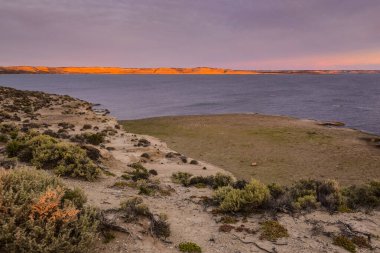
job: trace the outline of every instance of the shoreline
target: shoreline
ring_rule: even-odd
[[[81,188],[87,197],[87,205],[95,207],[110,220],[111,229],[107,230],[113,236],[107,244],[100,234],[93,244],[92,252],[102,253],[125,252],[151,252],[178,253],[178,244],[190,241],[200,246],[204,252],[214,253],[245,252],[260,252],[264,249],[269,252],[288,252],[339,251],[339,247],[332,242],[334,238],[344,232],[348,224],[356,234],[370,236],[374,249],[379,248],[380,242],[377,236],[380,232],[377,225],[380,218],[380,213],[376,210],[369,214],[358,211],[354,213],[336,213],[332,215],[323,209],[316,209],[311,212],[301,212],[292,217],[289,213],[255,212],[249,214],[217,213],[215,207],[209,204],[215,193],[213,189],[207,186],[189,187],[173,182],[173,173],[190,173],[196,178],[207,178],[221,173],[231,175],[228,171],[204,159],[195,160],[194,156],[179,150],[155,137],[123,130],[114,117],[94,112],[88,102],[66,96],[48,94],[40,92],[26,92],[0,87],[0,97],[5,98],[0,105],[2,120],[2,124],[14,123],[25,131],[29,130],[56,135],[55,140],[61,144],[85,148],[97,154],[96,163],[104,171],[97,179],[89,181],[69,176],[61,176],[60,180],[70,189]],[[170,237],[161,239],[151,234],[148,220],[142,216],[131,222],[125,222],[125,213],[121,213],[120,203],[135,197],[141,198],[145,207],[152,211],[153,217],[160,217],[164,214],[171,230]],[[288,235],[277,242],[261,239],[262,222],[274,220],[286,229]],[[130,177],[135,170],[131,166],[138,162],[147,170],[156,172],[142,181],[134,182]],[[78,135],[104,133],[104,140],[100,144],[83,142],[74,137]],[[323,132],[318,131],[323,127],[318,125],[316,133],[310,133],[311,139],[325,146],[326,137]],[[261,131],[283,145],[289,140],[279,136],[277,131],[273,132],[264,127]],[[161,190],[153,194],[142,193],[140,183],[146,187],[151,184]],[[15,168],[1,169],[10,172],[20,169],[16,166],[27,166],[29,172],[37,169],[33,165],[18,161]],[[251,115],[256,117],[263,124],[274,116]],[[234,124],[248,123],[249,115],[242,115],[242,122],[232,118]],[[230,149],[229,137],[222,140],[222,149]],[[0,161],[14,162],[0,151]],[[292,120],[283,118],[284,122],[292,127]],[[194,140],[185,144],[193,145],[197,136],[189,136]],[[209,143],[205,143],[208,152],[213,151]],[[368,251],[358,247],[357,253],[363,253]],[[289,148],[292,153],[298,153],[294,146]],[[249,168],[260,169],[261,165],[260,161],[257,165]],[[246,141],[238,139],[234,142],[245,144]],[[309,125],[309,121],[301,121],[297,123]],[[228,218],[232,219],[234,223],[223,222]],[[0,143],[0,149],[4,150],[5,143]],[[53,175],[53,171],[49,169],[46,173]],[[265,149],[265,146],[258,143],[260,148]],[[349,141],[349,145],[358,145]],[[159,129],[163,130],[162,125],[158,125]],[[283,166],[287,161],[280,161]],[[15,104],[21,108],[11,107]],[[379,177],[373,174],[372,179]],[[314,233],[319,228],[320,233]],[[196,123],[192,128],[200,125]],[[277,181],[271,178],[271,182]]]

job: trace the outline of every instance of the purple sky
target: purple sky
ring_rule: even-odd
[[[185,67],[206,66],[245,69],[380,69],[380,0],[374,0],[0,0],[0,65],[96,66],[149,67]]]

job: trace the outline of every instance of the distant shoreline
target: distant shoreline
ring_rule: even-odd
[[[141,74],[142,75],[280,75],[284,74],[288,75],[290,74],[299,75],[303,74],[324,75],[349,74],[380,74],[380,70],[239,70],[219,68],[204,67],[188,68],[169,68],[165,67],[159,68],[132,68],[110,67],[58,67],[36,66],[8,66],[4,67],[0,67],[0,74],[91,74],[130,75],[132,74],[137,75]]]

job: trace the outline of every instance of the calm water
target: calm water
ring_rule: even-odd
[[[238,112],[253,112],[280,115],[290,115],[302,118],[309,118],[323,120],[335,120],[345,122],[348,126],[380,134],[380,75],[325,75],[321,76],[311,75],[239,75],[235,76],[181,75],[0,75],[0,85],[29,90],[38,90],[53,93],[69,95],[95,103],[99,103],[110,110],[113,115],[120,119],[132,119],[168,115],[233,113]]]

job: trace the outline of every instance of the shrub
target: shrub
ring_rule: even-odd
[[[90,208],[79,208],[69,199],[63,199],[67,191],[59,179],[40,171],[20,169],[9,172],[0,172],[0,205],[3,211],[0,212],[0,245],[2,245],[1,252],[60,252],[63,250],[66,252],[88,252],[91,248],[92,243],[96,237],[96,233],[98,224],[96,211]]]
[[[142,165],[139,163],[135,163],[130,165],[128,165],[134,169],[134,170],[130,172],[127,172],[130,176],[133,181],[137,181],[143,179],[148,179],[150,175],[150,174],[146,168]]]
[[[7,135],[6,134],[2,134],[1,132],[0,137],[0,143],[4,143],[8,142],[9,139]]]
[[[323,206],[329,210],[330,211],[336,211],[342,206],[343,202],[343,198],[341,193],[340,190],[338,182],[334,180],[328,180],[321,183],[318,188],[317,193],[318,200],[321,204]]]
[[[144,203],[143,205],[143,199],[140,197],[133,197],[125,201],[121,202],[121,209],[125,214],[125,219],[128,223],[129,222],[136,220],[139,216],[151,217],[153,215],[152,214],[149,209]]]
[[[171,177],[172,181],[173,182],[178,184],[182,184],[184,186],[189,186],[190,182],[190,178],[192,177],[192,174],[185,172],[176,172],[178,173],[173,173]]]
[[[346,201],[348,207],[352,209],[364,208],[367,209],[373,209],[380,206],[380,181],[373,181],[361,186],[353,186],[343,189],[342,193]]]
[[[103,133],[87,133],[83,135],[87,144],[88,143],[94,145],[98,145],[104,142],[105,141],[105,137]]]
[[[261,228],[262,232],[260,236],[260,239],[263,239],[271,241],[275,241],[280,238],[287,237],[289,236],[286,228],[279,223],[278,221],[270,220],[268,221],[266,221],[261,224]]]
[[[316,194],[318,186],[319,183],[317,181],[313,180],[301,180],[297,182],[289,189],[291,195],[293,199],[297,199],[300,197],[301,197],[308,195],[315,195],[316,197]]]
[[[8,142],[6,146],[6,152],[9,157],[16,157],[23,148],[25,147],[22,142],[21,142],[17,140],[13,140],[13,141]]]
[[[222,218],[221,216],[220,222],[224,223],[225,224],[233,224],[238,222],[238,219],[232,216],[223,216]]]
[[[139,190],[139,194],[141,194],[151,196],[155,194],[155,192],[159,190],[160,189],[159,185],[154,183],[155,182],[148,182],[147,180],[143,179],[137,181],[137,186]]]
[[[270,192],[271,197],[275,199],[276,199],[285,194],[286,190],[285,187],[282,186],[275,183],[273,183],[268,185],[268,188]]]
[[[197,243],[189,242],[181,242],[178,247],[181,252],[192,253],[201,253],[202,251],[201,247],[196,244]]]
[[[245,180],[238,180],[236,181],[232,184],[233,188],[238,189],[242,189],[249,183]]]
[[[252,208],[255,209],[261,207],[264,202],[269,198],[269,191],[267,187],[263,184],[256,180],[251,180],[251,182],[245,186],[242,190],[238,189],[235,189],[230,186],[225,186],[220,188],[215,192],[214,199],[219,203],[219,207],[221,211],[226,212],[232,212],[245,211]]]
[[[98,177],[101,171],[88,157],[85,151],[76,145],[64,142],[60,142],[56,139],[50,136],[44,135],[37,135],[31,134],[8,143],[6,149],[8,156],[12,157],[16,156],[21,160],[25,162],[30,162],[38,168],[41,169],[52,169],[56,174],[66,176],[83,178],[89,180],[93,180]]]
[[[343,235],[338,236],[334,237],[333,241],[333,245],[334,244],[343,248],[352,253],[355,253],[356,251],[356,247],[354,243],[347,237]]]
[[[204,184],[202,185],[207,185],[212,187],[214,184],[214,176],[209,176],[205,177],[199,176],[193,176],[195,177],[191,177],[189,182],[188,186],[195,185]]]
[[[233,181],[232,177],[231,176],[220,173],[217,173],[214,177],[214,182],[213,187],[214,189],[225,186],[232,185]]]
[[[62,200],[63,204],[68,201],[69,201],[77,208],[83,208],[84,204],[87,202],[87,198],[85,194],[82,189],[78,188],[73,188],[75,189],[67,189],[64,194],[62,198]]]
[[[61,143],[42,145],[38,147],[33,150],[33,155],[32,164],[38,168],[47,169],[53,169],[56,174],[66,176],[77,178],[83,178],[90,181],[96,179],[101,172],[98,166],[95,165],[87,156],[85,151],[79,147],[68,143]]]
[[[96,148],[91,146],[85,145],[81,145],[80,147],[84,150],[85,150],[87,155],[91,160],[96,161],[100,161],[98,160],[102,157],[100,152],[99,149]]]
[[[361,248],[365,248],[372,249],[372,246],[370,244],[368,239],[362,236],[353,236],[351,239],[352,242],[356,245]]]
[[[81,133],[83,134],[78,134],[72,137],[71,140],[74,142],[86,143],[94,145],[99,145],[105,141],[105,134],[103,133]]]
[[[157,217],[159,218],[156,218],[152,216],[150,227],[152,234],[159,238],[165,238],[165,239],[171,235],[170,225],[167,221],[167,217],[165,214],[161,214]]]
[[[310,211],[317,208],[318,207],[318,203],[316,197],[313,195],[307,195],[297,198],[295,202],[293,202],[293,208],[297,210],[305,210]]]
[[[15,124],[11,123],[12,124],[7,123],[4,123],[0,124],[0,133],[10,135],[17,135],[17,134],[19,130],[19,129]]]
[[[234,189],[230,186],[224,186],[226,187],[221,187],[217,189],[214,193],[213,197],[216,202],[220,204],[222,202],[223,202],[229,192],[230,192]]]

